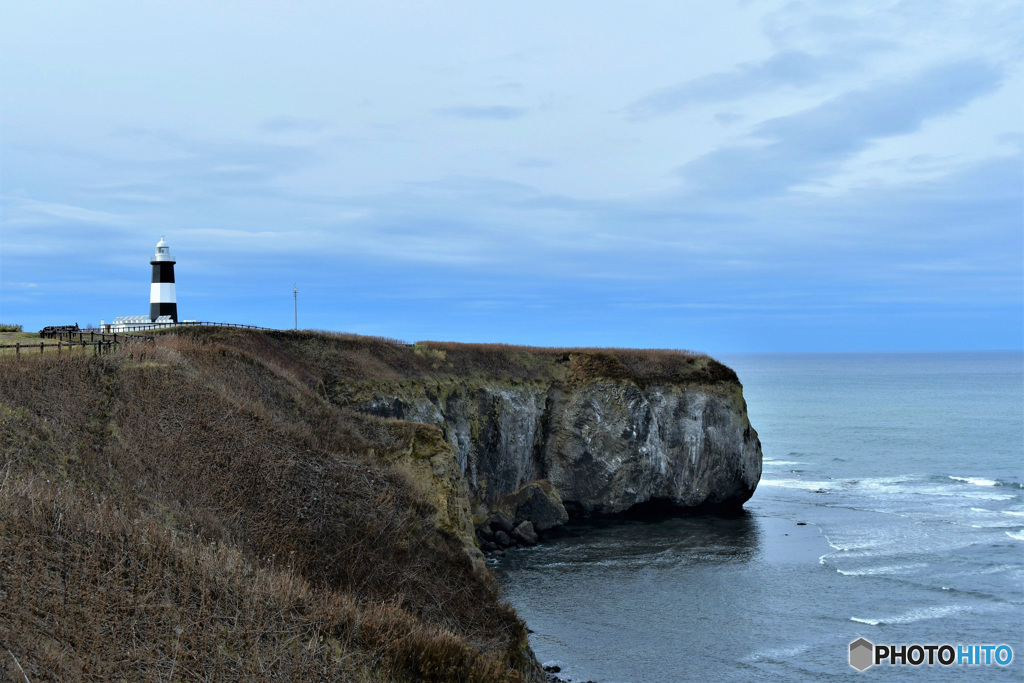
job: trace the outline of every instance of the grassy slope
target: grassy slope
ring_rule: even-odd
[[[409,472],[388,464],[389,454],[409,450],[415,431],[411,424],[344,411],[323,396],[375,385],[457,377],[511,381],[588,381],[600,377],[645,382],[734,382],[733,372],[705,356],[669,351],[537,349],[424,342],[412,348],[366,337],[299,332],[266,333],[200,328],[159,334],[158,341],[99,357],[77,355],[0,358],[0,650],[0,671],[16,679],[22,667],[31,678],[284,678],[360,680],[513,680],[530,667],[524,625],[498,598],[491,577],[469,563],[457,539],[439,532],[431,522],[433,509]]]
[[[322,400],[308,371],[277,344],[250,333],[200,339],[163,335],[158,342],[99,357],[67,355],[0,359],[0,669],[8,678],[19,678],[21,666],[32,680],[124,677],[281,678],[360,680],[510,680],[528,666],[525,627],[497,597],[491,578],[471,565],[456,540],[439,533],[430,522],[432,511],[404,471],[386,466],[378,454],[407,447],[408,424],[346,413]]]

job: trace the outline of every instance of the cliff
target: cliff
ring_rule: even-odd
[[[527,386],[481,381],[440,381],[378,390],[372,398],[348,404],[372,414],[432,425],[440,429],[453,452],[476,503],[493,507],[531,481],[549,479],[567,509],[577,514],[617,513],[654,500],[687,509],[704,505],[739,506],[751,496],[759,480],[761,463],[760,444],[748,421],[739,385],[735,382],[658,384],[642,387],[632,382],[597,379],[585,384],[539,383]]]
[[[707,356],[676,351],[585,349],[552,349],[423,342],[404,352],[414,369],[393,359],[391,370],[401,370],[401,378],[340,376],[324,366],[325,392],[335,404],[378,416],[437,427],[455,457],[455,470],[465,479],[476,523],[499,511],[509,513],[513,529],[526,520],[539,532],[577,516],[619,513],[645,503],[681,509],[738,507],[753,494],[761,473],[761,444],[747,417],[742,388],[734,372]],[[494,529],[484,529],[485,547]]]
[[[426,343],[413,346],[352,335],[183,328],[106,356],[0,358],[0,584],[9,592],[0,605],[0,639],[31,678],[173,676],[186,669],[198,676],[391,680],[542,680],[522,623],[498,595],[480,550],[527,542],[574,515],[617,513],[650,502],[680,507],[740,505],[754,492],[760,472],[760,450],[735,373],[706,356],[668,351],[553,349]],[[0,670],[16,678],[22,673],[8,661]]]
[[[667,350],[534,348],[431,342],[377,349],[368,357],[354,338],[338,338],[334,347],[308,355],[326,396],[340,407],[383,418],[434,427],[448,449],[433,445],[432,465],[448,493],[468,487],[468,504],[444,520],[465,541],[472,521],[484,550],[533,541],[528,537],[575,516],[620,513],[644,504],[679,509],[738,507],[752,496],[761,475],[761,444],[748,418],[740,384],[734,372],[706,355]],[[529,520],[524,539],[517,539],[512,530]],[[493,539],[497,524],[506,533],[499,543]],[[509,515],[504,522],[493,516],[500,511]],[[472,520],[460,511],[469,507]],[[449,479],[455,472],[463,481]]]

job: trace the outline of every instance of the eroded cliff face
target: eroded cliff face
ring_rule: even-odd
[[[586,512],[615,513],[649,501],[666,501],[683,508],[709,504],[741,506],[752,494],[761,474],[761,449],[756,433],[750,426],[739,386],[652,386],[642,389],[634,385],[602,382],[583,387],[565,394],[553,392],[551,432],[543,450],[544,476],[553,482],[566,504]]]
[[[740,384],[736,381],[657,383],[644,386],[629,380],[518,382],[464,378],[404,382],[342,401],[364,412],[435,426],[449,445],[466,483],[477,522],[495,510],[507,510],[517,523],[530,517],[528,512],[516,514],[514,495],[532,482],[550,480],[555,495],[572,515],[620,513],[642,503],[655,502],[687,508],[709,505],[738,507],[752,495],[759,481],[762,459],[759,438],[749,422]]]

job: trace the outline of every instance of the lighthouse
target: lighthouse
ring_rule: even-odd
[[[151,262],[152,268],[152,276],[150,302],[150,320],[154,323],[159,317],[169,316],[174,324],[178,322],[175,287],[174,268],[175,261],[170,253],[168,245],[162,236],[156,247],[156,252]]]

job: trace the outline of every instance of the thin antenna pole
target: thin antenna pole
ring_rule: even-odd
[[[295,302],[295,328],[296,332],[298,328],[297,325],[297,292],[298,294],[297,286],[297,282],[293,287],[293,294]]]

